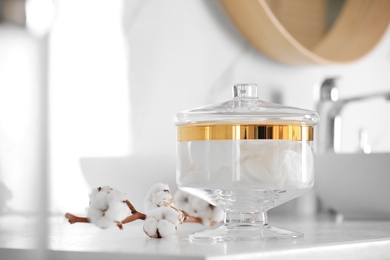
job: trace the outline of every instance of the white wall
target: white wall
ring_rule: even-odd
[[[166,0],[96,1],[88,0],[68,1],[62,0],[59,10],[61,15],[53,32],[53,63],[52,93],[53,197],[55,211],[83,209],[87,201],[86,190],[88,182],[80,168],[80,157],[109,158],[144,156],[150,158],[144,162],[163,166],[162,156],[173,157],[175,153],[175,128],[172,122],[172,115],[182,110],[231,99],[231,87],[237,82],[256,82],[262,87],[261,96],[264,100],[278,101],[286,105],[314,109],[314,88],[327,76],[340,76],[341,98],[378,91],[390,90],[390,31],[374,51],[360,61],[349,65],[337,66],[312,65],[308,66],[291,66],[272,61],[250,46],[243,38],[226,15],[216,0]],[[156,183],[168,177],[174,180],[175,170],[174,161],[154,174],[143,172],[143,167],[131,171],[127,168],[120,170],[107,163],[96,167],[90,160],[85,171],[96,171],[91,173],[104,182],[110,178],[110,169],[116,169],[124,174],[129,187],[136,189],[137,184],[146,176]],[[64,180],[73,180],[72,196],[64,185]],[[381,121],[389,127],[387,115],[382,113]],[[354,111],[349,111],[351,119],[356,117]]]
[[[37,169],[39,160],[40,143],[38,130],[40,125],[39,104],[40,85],[39,54],[38,41],[21,28],[2,24],[0,28],[0,187],[0,213],[11,211],[4,206],[8,205],[14,212],[32,212],[37,210],[38,202],[34,196],[38,194],[36,190],[39,186],[37,182],[40,178],[40,173]]]

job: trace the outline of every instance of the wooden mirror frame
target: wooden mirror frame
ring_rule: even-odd
[[[390,20],[390,0],[346,0],[338,16],[330,30],[321,38],[319,42],[312,47],[308,48],[298,41],[294,37],[282,24],[277,18],[265,0],[220,0],[222,5],[241,32],[249,41],[250,43],[263,53],[273,59],[284,63],[295,64],[341,64],[353,62],[361,58],[371,51],[379,42],[387,30]]]

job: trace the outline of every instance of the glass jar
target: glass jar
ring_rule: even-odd
[[[198,108],[181,112],[174,116],[174,122],[177,127],[177,185],[182,190],[197,196],[224,210],[225,214],[225,224],[216,229],[191,234],[190,239],[208,239],[220,241],[233,240],[261,239],[275,237],[301,237],[301,233],[279,229],[269,225],[267,219],[267,210],[299,196],[310,190],[314,183],[314,127],[319,121],[318,115],[312,111],[278,105],[273,103],[262,101],[258,98],[258,87],[254,84],[236,84],[233,89],[234,96],[233,100],[218,104]]]

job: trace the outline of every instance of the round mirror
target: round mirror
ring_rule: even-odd
[[[220,0],[222,5],[244,36],[259,50],[266,55],[281,62],[293,64],[340,64],[352,62],[361,58],[374,48],[387,30],[390,19],[390,0],[347,0],[343,1],[331,0]]]

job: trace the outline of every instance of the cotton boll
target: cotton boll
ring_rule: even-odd
[[[163,209],[165,208],[156,208],[149,210],[147,214],[148,219],[150,217],[154,218],[158,220],[161,220],[163,217]]]
[[[111,190],[107,192],[107,203],[116,202],[121,201],[122,202],[126,200],[126,194],[118,190],[112,189]]]
[[[107,196],[109,192],[112,189],[108,186],[103,186],[105,187],[101,187],[93,189],[90,195],[90,207],[93,207],[102,210],[106,210],[107,208]]]
[[[165,184],[160,183],[156,183],[158,184],[153,185],[148,192],[145,199],[144,200],[144,206],[146,211],[148,211],[155,208],[163,206],[168,206],[173,203],[173,199],[169,189],[169,186]]]
[[[212,225],[216,222],[222,221],[223,217],[223,211],[217,208],[205,201],[197,197],[179,190],[175,195],[175,204],[177,208],[185,212],[191,216],[200,218],[202,220],[202,224],[207,225]]]
[[[92,190],[90,197],[90,205],[87,211],[87,217],[90,221],[92,223],[101,228],[107,228],[115,226],[121,221],[127,217],[130,213],[128,206],[124,202],[125,198],[125,194],[117,190],[115,190],[107,186],[106,186]]]
[[[184,221],[184,216],[182,212],[178,210],[168,207],[169,208],[163,207],[166,208],[166,211],[164,219],[165,219],[173,224],[177,227]]]
[[[188,198],[189,194],[184,192],[180,190],[178,190],[174,195],[174,202],[177,207],[177,208],[181,209],[185,207],[188,203]]]
[[[189,194],[180,190],[179,190],[175,193],[174,198],[174,203],[177,208],[182,211],[186,212],[186,213],[191,215],[194,213],[193,210],[192,206],[190,202],[190,197],[193,196]]]
[[[172,196],[169,191],[168,191],[164,190],[166,191],[161,191],[154,194],[153,195],[152,200],[153,204],[159,206],[157,207],[165,206],[169,206],[172,202]]]
[[[209,226],[211,225],[213,212],[213,207],[207,202],[197,197],[193,196],[191,196],[189,200],[189,204],[191,208],[191,212],[186,212],[189,214],[202,219],[202,224]]]
[[[176,226],[170,222],[164,219],[163,219],[158,222],[157,227],[159,233],[162,238],[165,238],[173,236],[176,232]]]
[[[155,238],[166,237],[174,235],[179,224],[181,224],[183,220],[183,216],[182,212],[181,212],[169,207],[161,207],[150,210],[145,221],[144,226],[144,230],[146,234],[150,237]]]
[[[200,212],[197,214],[196,215],[202,220],[202,224],[206,226],[213,226],[214,224],[212,219],[212,215],[213,211],[210,207],[207,211]]]
[[[108,219],[107,217],[103,216],[101,218],[97,219],[97,220],[94,224],[99,227],[103,229],[105,229],[113,227],[117,225],[118,224],[111,220],[113,219]]]
[[[90,221],[90,222],[94,224],[98,222],[98,219],[102,217],[104,212],[99,209],[93,207],[89,207],[87,210],[87,217]]]
[[[112,189],[114,190],[110,190],[107,194],[107,200],[108,208],[105,212],[105,216],[109,219],[119,222],[126,218],[131,213],[130,210],[124,201],[125,201],[125,193]]]
[[[182,212],[174,210],[175,211],[168,212],[170,213],[166,215],[165,219],[171,223],[175,225],[175,227],[178,227],[184,220],[184,216]]]
[[[104,229],[112,227],[116,225],[116,223],[112,221],[112,220],[105,217],[105,212],[95,208],[91,207],[89,207],[87,212],[87,216],[91,223],[92,223],[99,227]]]
[[[184,219],[182,212],[179,211],[175,209],[168,207],[163,207],[159,209],[162,211],[162,219],[164,219],[170,222],[176,226],[176,227],[181,223],[183,222],[183,217]]]
[[[158,220],[152,217],[147,217],[144,222],[144,228],[143,226],[144,231],[149,237],[154,238],[158,238],[157,230]]]
[[[115,201],[117,202],[112,202],[110,203],[108,208],[105,212],[105,217],[110,220],[113,221],[119,222],[126,218],[131,213],[128,207],[124,202],[120,201]]]
[[[207,210],[209,207],[210,209],[210,204],[207,202],[197,197],[193,196],[191,196],[189,200],[189,203],[191,207],[192,207],[195,212],[199,212]]]
[[[158,220],[165,219],[169,221],[177,226],[181,222],[183,217],[181,212],[174,209],[170,207],[161,207],[150,210],[149,213],[148,211],[147,217],[151,217],[156,219]]]

